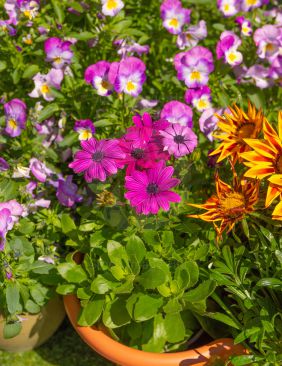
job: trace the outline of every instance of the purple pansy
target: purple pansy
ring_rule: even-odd
[[[40,1],[38,0],[17,0],[17,5],[21,13],[27,18],[31,21],[32,19],[36,17],[39,11],[40,5]]]
[[[276,81],[277,79],[281,86],[282,82],[282,56],[278,56],[272,61],[271,66],[269,72],[269,76]]]
[[[250,11],[263,5],[264,5],[268,4],[269,0],[241,0],[241,10],[245,12]]]
[[[77,192],[78,188],[76,184],[72,182],[72,176],[69,176],[65,179],[59,179],[58,184],[56,195],[57,198],[62,205],[67,207],[71,207],[77,202],[81,202],[82,198],[82,196],[78,195]]]
[[[218,8],[223,14],[226,17],[234,16],[236,14],[240,11],[240,0],[217,0],[217,4]]]
[[[263,59],[266,58],[270,61],[274,60],[281,52],[282,42],[282,27],[275,25],[268,24],[256,30],[253,37],[256,45],[258,48],[257,53],[259,57]]]
[[[61,83],[63,79],[64,75],[62,70],[53,68],[47,73],[49,74],[45,74],[37,73],[33,78],[34,84],[35,82],[35,87],[32,92],[28,94],[30,97],[35,98],[39,98],[41,95],[47,101],[52,101],[56,98],[55,97],[52,92],[52,87],[56,89],[60,89],[61,87]]]
[[[160,115],[162,119],[166,120],[172,124],[178,123],[182,126],[186,126],[192,128],[193,126],[193,113],[191,108],[185,104],[178,101],[170,101],[164,105],[162,110],[161,111]]]
[[[5,114],[6,124],[5,132],[12,137],[20,136],[22,129],[25,129],[27,117],[26,112],[26,105],[22,100],[18,99],[12,99],[12,100],[4,104],[4,110]]]
[[[30,159],[30,166],[29,164],[30,170],[35,177],[36,178],[41,182],[46,182],[48,176],[50,176],[53,172],[49,168],[48,169],[44,163],[35,158],[31,158],[33,159]]]
[[[132,40],[122,39],[118,39],[113,42],[113,43],[118,49],[117,53],[123,58],[131,56],[135,53],[139,56],[143,54],[147,54],[149,51],[150,47],[147,45],[141,45]]]
[[[217,59],[224,57],[225,62],[232,66],[236,66],[240,64],[242,62],[243,58],[242,54],[238,51],[237,52],[237,48],[241,45],[241,41],[239,37],[234,33],[230,31],[226,31],[222,32],[219,40],[216,47],[216,51]]]
[[[174,64],[177,71],[177,76],[180,80],[184,80],[185,84],[190,88],[197,88],[207,84],[208,83],[209,75],[214,69],[213,58],[212,54],[210,50],[204,47],[200,46],[196,46],[188,51],[177,54],[174,59]]]
[[[0,210],[0,251],[3,251],[4,249],[5,244],[6,240],[6,234],[9,229],[8,228],[12,223],[11,213],[9,209],[5,208],[1,209]]]
[[[20,215],[21,217],[24,213],[24,209],[22,205],[15,200],[12,200],[8,201],[0,203],[0,211],[5,209],[9,210],[9,214],[11,219],[7,219],[6,224],[7,222],[7,230],[11,230],[12,229],[14,224],[18,222]]]
[[[18,22],[19,10],[17,3],[17,0],[6,0],[4,6],[5,10],[9,17],[9,24],[17,25]]]
[[[203,86],[203,87],[195,89],[188,89],[185,94],[184,98],[186,103],[189,104],[193,105],[197,110],[201,112],[211,107],[211,91],[209,87],[207,86]]]
[[[70,41],[64,41],[59,38],[53,37],[48,39],[47,39],[44,44],[44,50],[46,54],[46,60],[47,62],[51,62],[53,67],[57,69],[61,69],[62,68],[66,65],[70,64],[73,56],[73,52],[70,48],[72,44]]]
[[[15,36],[17,31],[15,31],[17,30],[10,25],[10,21],[8,20],[0,20],[0,27],[2,30],[3,31],[9,33],[10,36]]]
[[[253,33],[252,32],[251,22],[243,16],[242,16],[235,18],[235,22],[240,26],[241,34],[245,36],[249,36]]]
[[[164,211],[168,211],[170,207],[170,202],[181,202],[181,197],[170,189],[179,184],[179,180],[172,177],[174,170],[172,166],[165,167],[164,163],[160,162],[156,167],[142,172],[136,171],[132,172],[131,176],[125,176],[125,187],[127,190],[124,197],[130,201],[131,206],[135,207],[137,213],[146,215],[151,214],[157,214],[161,207]]]
[[[215,115],[217,112],[220,116],[223,112],[223,109],[219,109],[209,108],[203,112],[199,120],[199,125],[201,132],[203,132],[206,137],[211,141],[213,141],[213,133],[217,126],[218,119]]]
[[[112,64],[106,61],[101,61],[89,66],[85,71],[84,78],[87,83],[92,85],[97,91],[98,95],[105,96],[110,95],[113,91],[113,85],[112,85],[115,80],[116,72],[114,76],[112,81],[111,77],[113,68],[116,69],[116,63]]]
[[[37,182],[33,181],[30,181],[25,187],[25,191],[29,194],[30,194],[34,199],[35,195],[33,192],[37,187],[38,183],[37,185]]]
[[[180,33],[177,38],[177,45],[179,49],[191,48],[197,45],[200,40],[202,40],[207,37],[207,31],[206,22],[202,19],[197,25],[188,27],[188,29],[184,32]]]
[[[124,4],[122,0],[101,0],[102,2],[102,13],[107,16],[111,16],[112,17],[119,13],[120,11],[124,6]]]
[[[74,127],[74,131],[78,132],[79,134],[79,140],[88,140],[93,137],[93,136],[95,132],[95,127],[93,123],[90,119],[85,119],[87,120],[80,120],[76,121]]]
[[[4,158],[0,157],[0,171],[7,171],[10,167],[8,163]]]
[[[163,21],[163,25],[169,32],[173,34],[180,34],[184,25],[190,22],[190,16],[191,10],[182,8],[182,3],[178,0],[164,0],[160,7],[161,17]]]
[[[176,124],[172,124],[163,131],[160,131],[160,134],[163,138],[162,142],[165,151],[167,151],[170,155],[174,155],[177,159],[191,153],[196,147],[198,142],[196,134],[192,130],[192,129],[188,127],[182,126],[177,123]]]
[[[88,139],[90,140],[81,141],[81,146],[83,150],[81,150],[75,153],[74,160],[73,162],[69,164],[69,167],[73,169],[75,173],[79,173],[84,172],[84,176],[85,180],[89,183],[96,179],[102,181],[106,181],[107,176],[118,173],[116,172],[125,165],[120,161],[125,158],[125,154],[124,154],[119,146],[119,142],[117,139],[107,140],[101,140],[99,141],[94,138]]]
[[[250,79],[254,82],[256,86],[262,89],[267,88],[271,86],[273,86],[274,82],[273,81],[270,77],[270,69],[261,65],[257,64],[252,66],[247,70],[247,71],[244,76],[244,79]]]
[[[142,60],[132,56],[121,60],[118,66],[116,64],[117,72],[114,85],[115,85],[115,89],[118,93],[122,93],[128,94],[136,98],[142,91],[142,86],[146,79],[145,71],[146,67]]]

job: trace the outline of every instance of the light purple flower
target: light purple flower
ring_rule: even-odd
[[[240,11],[240,0],[217,0],[217,4],[218,8],[223,14],[226,17],[234,16],[236,14]]]
[[[29,204],[28,207],[29,210],[32,211],[36,210],[38,207],[45,208],[49,208],[51,203],[51,201],[50,200],[46,200],[46,199],[41,198],[34,201],[34,202]]]
[[[6,234],[9,229],[10,226],[11,228],[12,220],[11,213],[9,209],[5,208],[0,209],[0,251],[3,251],[6,241]]]
[[[230,31],[225,31],[221,33],[220,39],[217,44],[216,49],[217,60],[223,57],[224,57],[225,62],[231,65],[232,66],[236,66],[240,64],[242,62],[243,58],[242,54],[238,51],[237,52],[237,48],[241,45],[241,41],[239,37],[234,33]]]
[[[132,56],[121,60],[118,66],[116,79],[114,83],[115,89],[118,93],[122,93],[128,94],[136,98],[142,91],[142,86],[146,79],[145,71],[146,67],[142,60]]]
[[[101,0],[102,2],[102,13],[107,16],[111,16],[112,17],[119,13],[120,11],[124,6],[124,5],[123,1],[119,0]]]
[[[12,99],[12,100],[4,104],[4,109],[6,120],[6,125],[5,132],[12,137],[20,136],[22,129],[25,129],[27,117],[26,112],[26,105],[22,100],[18,99]]]
[[[252,29],[251,22],[243,16],[242,16],[235,18],[235,22],[240,26],[241,34],[245,36],[250,36],[252,33]]]
[[[177,45],[179,49],[191,48],[197,45],[200,40],[202,40],[207,37],[207,31],[206,22],[202,19],[197,25],[188,27],[187,31],[180,33],[177,38]]]
[[[277,79],[281,86],[282,82],[282,56],[278,56],[272,61],[271,66],[269,72],[269,76],[276,81]]]
[[[6,209],[10,212],[9,213],[11,219],[7,219],[7,221],[5,221],[7,224],[7,230],[11,230],[16,222],[18,222],[20,215],[21,217],[24,213],[24,209],[22,205],[15,200],[12,200],[8,201],[0,203],[0,211]]]
[[[255,43],[258,48],[257,53],[259,57],[263,59],[266,58],[270,61],[274,59],[280,54],[282,46],[282,27],[275,25],[267,24],[261,28],[257,29],[254,34],[254,39]]]
[[[192,128],[193,126],[193,113],[191,108],[185,104],[178,101],[170,101],[163,106],[163,108],[160,113],[161,119],[167,120],[169,122],[173,124],[179,124],[182,126],[188,127]]]
[[[172,166],[165,167],[164,163],[160,162],[156,167],[143,172],[137,171],[132,172],[131,176],[125,176],[125,187],[127,190],[124,197],[130,201],[131,206],[135,207],[137,213],[146,215],[153,214],[157,214],[161,207],[164,211],[168,211],[170,207],[170,202],[181,202],[181,197],[170,189],[179,184],[179,180],[172,177],[174,170]]]
[[[84,176],[85,180],[89,183],[96,179],[101,181],[105,181],[108,176],[117,173],[118,169],[122,168],[124,165],[120,160],[125,158],[125,154],[124,154],[119,146],[119,142],[117,139],[109,140],[101,140],[99,141],[94,138],[88,139],[90,140],[81,141],[81,146],[83,150],[81,150],[75,153],[74,160],[73,162],[69,164],[69,167],[73,169],[75,173],[79,173],[84,172]]]
[[[143,54],[147,54],[149,51],[150,47],[147,45],[141,45],[135,42],[130,40],[129,43],[127,40],[123,39],[119,39],[112,42],[118,47],[118,51],[117,53],[123,58],[131,56],[135,53],[139,56]]]
[[[46,54],[46,61],[51,62],[53,67],[57,69],[61,69],[62,68],[66,65],[70,64],[73,56],[73,52],[70,48],[72,44],[70,41],[64,41],[59,38],[54,37],[47,39],[44,44],[44,50]]]
[[[214,69],[213,58],[212,54],[210,50],[204,47],[200,46],[196,46],[188,51],[177,54],[174,59],[174,64],[177,71],[177,76],[180,80],[184,80],[185,84],[190,88],[197,88],[207,84],[208,83],[209,75]]]
[[[25,188],[26,192],[32,196],[34,199],[35,195],[33,192],[37,187],[37,182],[33,181],[30,181],[26,186]]]
[[[106,61],[100,61],[95,64],[89,66],[85,71],[84,78],[87,83],[92,85],[97,91],[98,95],[106,96],[110,95],[113,91],[113,87],[112,83],[115,81],[116,73],[114,76],[112,81],[111,78],[111,70],[117,66],[115,62],[113,67],[112,64]]]
[[[30,20],[34,19],[37,15],[39,11],[40,3],[40,1],[38,0],[17,0],[17,4],[19,9],[22,14]]]
[[[80,202],[84,198],[83,197],[77,194],[77,192],[78,188],[76,184],[72,182],[72,176],[69,176],[65,179],[59,179],[58,190],[57,188],[56,196],[60,203],[64,206],[68,207],[72,207],[76,202]]]
[[[138,104],[139,108],[141,108],[142,110],[142,108],[146,109],[153,108],[158,105],[159,101],[157,100],[149,100],[144,98],[140,100]]]
[[[0,172],[3,171],[7,171],[10,167],[8,163],[4,158],[0,157]]]
[[[30,169],[26,167],[22,166],[16,166],[13,173],[12,178],[30,178]]]
[[[177,124],[172,124],[163,131],[160,131],[160,135],[163,136],[162,143],[164,147],[164,151],[168,151],[169,155],[174,155],[177,159],[188,154],[191,154],[196,147],[198,142],[197,137],[191,128],[182,126],[176,123]]]
[[[0,20],[0,27],[2,30],[3,31],[9,33],[10,36],[15,36],[17,31],[15,31],[17,30],[10,25],[10,21],[8,20]]]
[[[39,26],[38,29],[38,30],[40,34],[41,35],[45,35],[49,33],[47,32],[51,31],[47,28],[43,26]]]
[[[17,25],[18,22],[19,10],[17,3],[17,0],[6,0],[4,6],[5,10],[9,17],[9,23],[15,25]]]
[[[47,255],[43,255],[43,256],[38,257],[38,260],[42,261],[49,264],[55,264],[55,262],[54,258],[51,258],[53,257]]]
[[[93,136],[95,132],[95,127],[93,123],[90,119],[85,119],[87,120],[79,120],[75,122],[74,131],[78,132],[79,134],[79,140],[88,140],[93,137]]]
[[[211,108],[211,91],[209,87],[207,86],[203,86],[203,87],[196,89],[188,89],[185,94],[184,98],[186,103],[189,104],[193,105],[197,110],[201,112],[209,108]]]
[[[272,79],[270,79],[270,69],[261,65],[257,64],[252,66],[251,66],[246,73],[244,77],[246,79],[250,79],[254,82],[256,86],[262,89],[267,88],[271,86],[273,86],[274,83]]]
[[[213,135],[213,133],[217,127],[218,118],[215,115],[217,112],[220,116],[223,112],[223,109],[219,109],[209,108],[203,112],[199,120],[199,125],[200,129],[209,140],[212,141],[214,140]]]
[[[178,0],[164,0],[160,7],[161,17],[163,21],[163,25],[169,32],[173,34],[180,34],[184,25],[190,22],[190,16],[191,10],[182,8],[181,2]]]
[[[31,158],[33,159],[30,159],[30,164],[29,166],[32,173],[40,182],[46,182],[48,176],[50,176],[53,172],[49,168],[48,169],[44,163],[35,158]]]
[[[64,75],[62,70],[53,68],[47,73],[49,74],[45,74],[37,73],[33,78],[35,85],[35,87],[32,92],[28,94],[30,97],[35,98],[39,98],[41,95],[47,101],[52,101],[56,98],[55,97],[52,92],[52,87],[56,89],[60,89],[61,87],[61,83],[63,79]]]
[[[249,11],[254,10],[252,9],[257,8],[268,3],[270,1],[268,0],[242,0],[241,3],[241,7],[242,11],[246,12]]]

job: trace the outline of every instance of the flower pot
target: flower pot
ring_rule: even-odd
[[[214,360],[218,358],[225,360],[231,355],[240,355],[245,353],[245,348],[241,345],[234,345],[233,340],[228,338],[224,339],[220,339],[201,347],[183,352],[169,353],[156,353],[140,351],[126,346],[114,340],[102,331],[92,327],[82,327],[77,325],[77,319],[80,309],[80,303],[77,297],[73,295],[68,295],[64,297],[65,309],[70,320],[75,329],[82,339],[93,349],[101,355],[111,361],[119,365],[126,366],[189,366],[194,365],[199,366],[208,365],[210,361]]]
[[[21,316],[23,319],[21,332],[16,337],[9,339],[3,339],[4,318],[0,314],[0,349],[9,352],[21,352],[33,349],[41,345],[49,339],[56,331],[62,322],[65,316],[65,312],[62,300],[60,297],[55,297],[46,305],[42,308],[40,313],[32,315],[30,314],[22,314]]]

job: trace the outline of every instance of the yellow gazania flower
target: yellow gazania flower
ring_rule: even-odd
[[[218,240],[226,228],[227,232],[231,231],[235,224],[237,222],[243,219],[245,215],[253,211],[255,203],[258,201],[259,187],[259,181],[253,181],[239,180],[237,176],[234,176],[233,185],[232,187],[219,179],[218,175],[216,175],[216,194],[211,197],[203,204],[188,204],[191,206],[206,210],[205,213],[198,215],[188,215],[188,217],[198,218],[208,222],[213,222],[217,234]],[[216,225],[216,221],[220,221],[220,225]]]
[[[265,205],[267,208],[272,202],[276,198],[282,193],[282,110],[278,116],[278,134],[265,118],[263,129],[264,135],[264,140],[250,139],[245,139],[246,144],[254,150],[247,152],[241,154],[241,157],[246,160],[244,163],[249,168],[245,174],[245,177],[253,178],[261,180],[266,177],[271,176],[268,180],[270,184],[269,183]]]
[[[220,139],[221,143],[219,147],[213,151],[210,156],[219,154],[217,162],[221,161],[227,157],[231,157],[234,162],[237,161],[241,153],[250,150],[244,140],[246,138],[257,138],[262,128],[262,123],[265,118],[261,110],[256,111],[256,109],[249,101],[247,114],[235,104],[234,104],[233,108],[229,107],[231,114],[225,113],[223,116],[217,115],[218,121],[217,125],[220,131],[214,134],[214,137]]]

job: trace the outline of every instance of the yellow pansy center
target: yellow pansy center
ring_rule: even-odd
[[[242,124],[237,131],[238,135],[238,136],[240,139],[249,138],[253,137],[253,134],[255,129],[255,125],[252,123],[244,123],[246,124]]]
[[[58,64],[60,64],[62,60],[63,59],[59,56],[58,56],[54,58],[54,62]]]
[[[24,43],[30,45],[33,43],[32,38],[28,37],[27,37],[23,39]]]
[[[282,174],[282,155],[279,155],[274,164],[276,169],[276,171],[278,174]]]
[[[228,56],[228,60],[231,62],[234,62],[237,58],[236,54],[231,52]]]
[[[227,12],[230,10],[230,5],[229,4],[225,4],[224,7],[224,11]]]
[[[173,18],[169,21],[169,25],[176,28],[177,26],[178,28],[179,23],[177,18]]]
[[[200,80],[201,76],[201,75],[199,71],[193,71],[191,74],[191,80]]]
[[[128,81],[126,85],[126,89],[130,92],[130,91],[134,91],[136,88],[136,87],[132,81]]]
[[[109,10],[113,10],[113,9],[117,8],[118,5],[116,0],[108,0],[107,3],[107,7]]]
[[[105,90],[111,89],[111,85],[108,81],[104,80],[102,80],[101,85],[102,88],[107,89]]]
[[[243,26],[242,28],[242,32],[245,34],[247,34],[250,30],[250,28],[246,26]]]
[[[41,91],[43,94],[46,94],[50,92],[50,89],[48,85],[44,84],[43,86],[42,84]]]
[[[17,123],[14,119],[10,119],[8,122],[8,126],[12,129],[16,129],[17,127]]]
[[[275,48],[276,47],[272,44],[271,43],[267,44],[265,48],[266,52],[272,52]]]
[[[239,210],[240,211],[245,208],[245,201],[244,197],[241,193],[235,192],[229,192],[231,193],[227,193],[224,197],[221,197],[220,204],[222,210],[232,215],[232,210],[234,214],[237,214]]]
[[[91,138],[92,136],[92,132],[90,130],[84,129],[86,130],[81,131],[79,137],[80,140],[87,140]]]
[[[207,108],[207,101],[202,99],[201,98],[198,102],[198,107],[199,109],[203,109]]]
[[[23,13],[25,17],[29,18],[31,21],[32,17],[31,11],[27,10],[26,9]]]
[[[257,0],[246,0],[246,2],[248,6],[252,6],[257,4]]]

